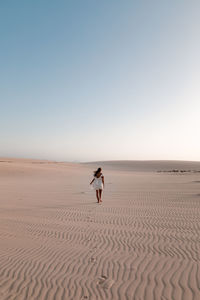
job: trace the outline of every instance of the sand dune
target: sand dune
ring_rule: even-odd
[[[72,300],[88,299],[169,300],[200,300],[200,173],[175,174],[154,172],[158,169],[171,169],[175,168],[200,169],[200,162],[148,162],[109,162],[85,164],[60,163],[45,161],[4,159],[0,159],[0,188],[1,192],[0,203],[0,299],[5,300],[41,299]],[[93,191],[88,186],[94,167],[103,165],[106,184],[102,206],[96,203]]]

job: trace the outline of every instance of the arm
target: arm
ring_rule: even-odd
[[[90,182],[90,186],[94,181],[95,179],[94,179]]]
[[[102,178],[103,188],[105,186],[104,181],[104,176],[102,176]]]

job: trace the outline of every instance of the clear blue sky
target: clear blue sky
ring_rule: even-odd
[[[169,159],[200,160],[199,118],[200,112],[200,90],[199,86],[200,72],[200,0],[170,0],[166,1],[142,0],[104,0],[98,1],[90,0],[34,0],[0,1],[0,87],[1,93],[0,102],[0,156],[9,157],[24,157],[72,161],[76,160],[83,161],[121,159]]]

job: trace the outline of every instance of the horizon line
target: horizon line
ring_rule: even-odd
[[[95,163],[118,162],[159,162],[176,162],[200,162],[200,160],[195,160],[171,159],[126,159],[102,160],[86,161],[76,160],[59,160],[43,158],[23,157],[10,157],[0,156],[0,161],[1,159],[6,160],[6,159],[13,160],[15,159],[20,160],[35,160],[52,162],[67,163],[71,163],[90,164]]]

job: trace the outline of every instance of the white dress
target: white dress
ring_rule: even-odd
[[[103,183],[102,179],[103,175],[101,175],[101,176],[97,178],[98,177],[94,177],[94,180],[93,185],[92,183],[94,189],[97,190],[101,189],[102,191],[103,187]]]

